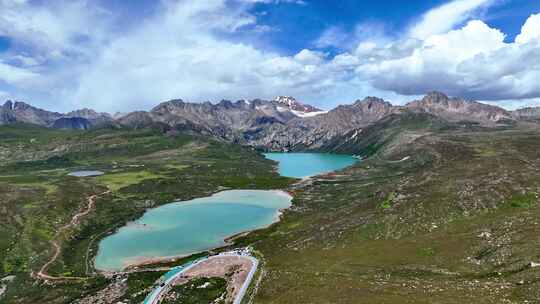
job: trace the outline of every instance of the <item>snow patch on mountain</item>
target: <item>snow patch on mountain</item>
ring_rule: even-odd
[[[327,111],[322,111],[310,112],[306,112],[291,110],[292,113],[297,116],[300,117],[304,118],[318,116],[316,115],[325,114],[329,112]]]
[[[299,117],[312,117],[321,114],[327,113],[327,112],[310,105],[302,103],[298,101],[293,97],[289,96],[279,96],[274,99],[274,102],[278,103],[279,105],[283,105],[295,115]],[[283,107],[278,107],[278,111],[284,111]]]

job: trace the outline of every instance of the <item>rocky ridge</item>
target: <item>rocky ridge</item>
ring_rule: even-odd
[[[484,125],[493,125],[508,120],[512,120],[513,117],[511,113],[499,107],[459,98],[450,98],[442,93],[438,92],[431,92],[422,99],[408,103],[405,107],[410,110],[428,113],[452,122],[461,122],[465,121],[478,123]]]
[[[104,125],[113,122],[112,117],[106,113],[98,113],[89,109],[83,109],[64,114],[56,112],[53,112],[38,108],[23,102],[7,100],[0,108],[0,124],[21,123],[33,124],[51,128],[68,129],[87,129]]]
[[[531,120],[540,119],[540,108],[529,108],[510,112],[499,107],[459,98],[449,97],[439,92],[431,92],[420,100],[415,100],[403,106],[395,106],[385,100],[375,97],[368,97],[348,105],[341,105],[329,111],[325,111],[310,105],[304,104],[291,97],[281,96],[269,101],[260,99],[232,101],[224,100],[217,103],[190,103],[179,99],[163,102],[149,111],[140,111],[114,116],[89,109],[83,109],[64,114],[39,109],[22,102],[6,102],[0,109],[0,124],[19,122],[35,124],[47,127],[74,129],[85,129],[113,125],[135,128],[158,126],[167,129],[188,130],[225,140],[232,141],[266,150],[281,151],[323,150],[334,151],[366,137],[366,128],[376,129],[377,125],[399,124],[404,123],[411,124],[415,118],[420,123],[446,122],[457,124],[471,124],[483,127],[490,127],[513,124],[522,120]],[[388,119],[392,117],[405,117],[406,119]]]

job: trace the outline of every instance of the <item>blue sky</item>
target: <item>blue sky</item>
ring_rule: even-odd
[[[161,0],[99,0],[0,0],[0,98],[22,100],[48,109],[67,111],[83,107],[112,112],[149,109],[161,101],[176,98],[197,102],[206,100],[268,98],[280,95],[292,95],[303,101],[327,109],[371,95],[380,96],[396,104],[412,100],[431,90],[440,90],[450,95],[479,100],[511,108],[540,104],[540,27],[540,2],[533,0],[419,0],[415,1],[315,0]]]

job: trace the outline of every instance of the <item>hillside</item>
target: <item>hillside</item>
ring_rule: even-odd
[[[69,303],[95,293],[113,282],[110,278],[94,274],[92,259],[97,251],[98,240],[114,229],[139,216],[148,208],[176,200],[185,200],[203,196],[225,189],[273,189],[286,187],[291,181],[272,172],[272,163],[253,151],[204,137],[178,133],[163,134],[160,129],[103,129],[88,131],[75,131],[48,129],[31,125],[17,124],[0,127],[0,193],[0,261],[0,278],[14,276],[14,280],[8,284],[7,292],[1,299],[1,303]],[[142,301],[140,293],[155,282],[154,271],[127,277],[130,291],[124,296],[135,304]],[[74,229],[68,229],[59,235],[55,234],[86,206],[88,196],[97,194],[95,206]],[[53,255],[52,240],[61,243],[61,254],[45,271],[51,276],[69,277],[63,280],[44,280],[36,278],[36,274]],[[110,172],[106,177],[80,178],[68,176],[71,171],[89,168]],[[104,194],[109,189],[113,192]]]
[[[537,109],[531,108],[510,112],[498,107],[460,98],[449,97],[439,92],[430,92],[422,99],[408,103],[403,106],[395,106],[385,100],[375,97],[368,97],[348,105],[341,105],[329,111],[324,111],[310,105],[302,103],[291,97],[281,96],[273,100],[241,100],[234,102],[223,100],[215,104],[209,102],[199,103],[186,102],[180,99],[163,102],[149,111],[138,111],[115,116],[86,109],[79,110],[64,114],[46,111],[21,102],[13,103],[9,101],[0,109],[0,124],[29,123],[47,127],[62,129],[80,129],[122,127],[137,129],[149,127],[160,128],[166,131],[174,129],[182,131],[190,130],[195,133],[270,151],[334,151],[353,153],[359,152],[348,144],[352,135],[374,125],[383,124],[388,117],[398,115],[408,116],[412,113],[430,115],[448,123],[493,128],[524,122],[537,122]]]
[[[266,267],[254,303],[327,303],[329,299],[341,303],[535,303],[540,299],[540,257],[538,250],[540,229],[538,225],[540,185],[540,129],[485,130],[481,131],[423,128],[417,126],[401,131],[393,130],[372,156],[355,167],[309,181],[294,187],[295,207],[287,212],[282,222],[271,229],[252,235],[240,242],[254,243],[265,258]]]
[[[329,299],[343,303],[363,302],[368,303],[508,303],[533,303],[539,299],[540,256],[537,251],[540,184],[540,129],[533,119],[520,120],[513,113],[473,103],[464,105],[462,101],[432,93],[414,106],[396,107],[378,98],[370,98],[309,117],[290,116],[285,112],[267,115],[279,106],[261,101],[196,105],[177,101],[161,104],[150,112],[131,113],[104,127],[85,130],[62,130],[12,122],[0,127],[0,188],[4,194],[0,199],[0,277],[13,277],[2,300],[7,303],[95,303],[96,298],[105,303],[140,303],[162,272],[159,267],[180,264],[191,257],[166,265],[150,265],[146,270],[109,277],[95,273],[92,262],[99,240],[112,230],[139,216],[147,209],[167,202],[204,196],[225,189],[285,189],[294,195],[293,207],[285,211],[280,223],[235,239],[233,246],[252,245],[261,259],[263,269],[257,276],[258,288],[249,292],[255,303],[328,303]],[[360,154],[365,159],[357,165],[335,173],[301,181],[280,177],[275,173],[273,164],[245,142],[234,139],[242,129],[254,123],[273,136],[276,146],[296,151],[313,150]],[[92,195],[96,195],[95,208],[74,228],[59,230],[83,209]],[[64,279],[39,280],[36,275],[55,253],[51,241],[60,244],[60,254],[45,271],[51,276]],[[68,176],[69,172],[86,168],[108,171],[105,176],[82,179]],[[302,140],[280,142],[287,130]],[[130,126],[120,124],[121,119],[135,122]],[[223,128],[228,124],[236,124],[234,129]]]

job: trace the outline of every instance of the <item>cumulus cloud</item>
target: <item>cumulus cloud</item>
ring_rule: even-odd
[[[246,22],[241,21],[242,15],[250,21],[251,16],[246,16],[244,11],[237,11],[226,6],[224,1],[217,5],[214,0],[213,4],[194,4],[183,2],[172,4],[154,19],[148,20],[145,25],[129,35],[113,42],[88,67],[80,78],[73,100],[91,102],[99,108],[114,111],[120,109],[139,107],[147,108],[162,100],[174,98],[183,98],[193,101],[263,97],[269,98],[279,94],[287,94],[313,97],[330,88],[338,81],[346,78],[353,71],[345,69],[332,69],[333,62],[326,62],[324,53],[304,49],[294,56],[282,56],[278,54],[257,49],[247,44],[230,42],[215,34],[216,30],[235,29]]]
[[[34,79],[38,78],[37,74],[22,68],[18,68],[18,67],[0,62],[0,71],[1,79],[8,84],[13,85],[24,85]]]
[[[531,15],[514,42],[505,43],[505,36],[500,30],[490,27],[482,21],[476,20],[471,21],[461,28],[442,34],[428,36],[415,46],[400,54],[392,50],[401,45],[407,44],[407,41],[398,41],[389,45],[373,47],[365,54],[369,57],[357,67],[358,74],[378,88],[384,90],[388,90],[407,95],[421,94],[430,90],[441,90],[450,94],[483,100],[495,100],[531,98],[540,96],[540,85],[537,80],[540,75],[540,32],[536,29],[540,28],[540,15]]]
[[[516,37],[515,42],[519,44],[523,44],[535,41],[540,37],[540,13],[535,15],[531,15],[527,20],[523,26],[520,34]]]
[[[44,5],[34,5],[31,1],[21,0],[0,0],[0,36],[14,38],[15,50],[20,51],[31,52],[34,59],[38,58],[42,61],[63,59],[77,54],[86,53],[90,48],[90,43],[102,43],[108,35],[106,28],[109,16],[106,12],[84,1],[61,1],[53,0]]]
[[[367,95],[376,95],[400,102],[432,90],[440,90],[452,95],[485,100],[521,100],[540,96],[540,14],[530,16],[513,42],[506,42],[504,33],[480,21],[467,18],[492,1],[457,0],[426,13],[420,22],[404,32],[400,37],[386,35],[384,23],[360,23],[351,34],[339,28],[329,28],[314,45],[318,47],[334,46],[343,50],[332,56],[318,48],[306,48],[289,57],[246,42],[229,38],[236,33],[263,27],[249,9],[254,2],[285,3],[277,0],[162,1],[153,14],[142,19],[132,27],[118,32],[114,13],[83,0],[53,0],[49,6],[36,5],[24,0],[0,0],[0,36],[10,37],[15,43],[7,52],[0,54],[0,88],[8,94],[48,108],[67,110],[79,107],[92,107],[102,111],[125,111],[150,108],[160,101],[177,98],[193,101],[252,98],[269,98],[279,95],[292,95],[326,108]],[[38,104],[39,100],[45,100],[48,104]]]
[[[34,50],[31,56],[24,57],[26,64],[39,57],[52,64],[23,66],[21,54],[6,55],[13,64],[17,62],[20,66],[5,64],[0,65],[0,81],[12,85],[22,98],[30,98],[37,91],[50,100],[66,100],[68,107],[90,106],[109,111],[141,109],[147,109],[160,101],[173,98],[182,98],[194,101],[262,97],[269,98],[277,94],[287,93],[316,92],[322,87],[315,77],[322,77],[322,53],[307,50],[292,57],[282,57],[278,54],[258,49],[246,43],[228,41],[222,34],[233,33],[249,26],[257,26],[255,17],[247,11],[245,6],[229,5],[227,0],[203,1],[165,1],[155,15],[141,22],[140,26],[120,35],[90,35],[89,30],[95,28],[98,33],[107,33],[113,22],[99,23],[99,19],[90,18],[97,13],[110,14],[102,9],[94,8],[88,12],[85,1],[72,1],[73,16],[67,17],[53,6],[35,7],[26,1],[2,0],[1,5],[10,11],[6,23],[19,18],[19,24],[0,34],[12,37]],[[297,85],[311,81],[318,82],[314,90]],[[29,91],[25,84],[30,80],[39,84]],[[68,27],[74,17],[80,19]]]

